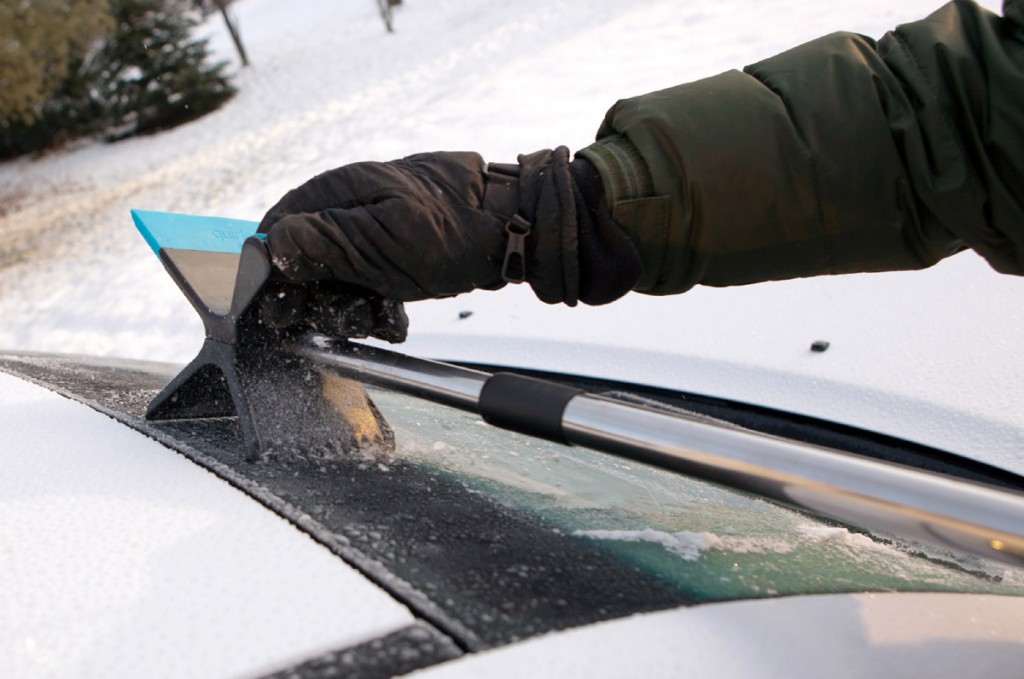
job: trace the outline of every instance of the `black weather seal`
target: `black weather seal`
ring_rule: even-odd
[[[260,679],[322,679],[342,677],[346,679],[389,679],[460,657],[463,653],[449,639],[430,626],[422,623],[416,623],[394,632],[357,645],[326,653],[295,666],[266,675]]]

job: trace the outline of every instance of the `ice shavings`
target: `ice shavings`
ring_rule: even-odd
[[[678,531],[672,533],[648,528],[637,530],[582,530],[574,531],[573,535],[595,539],[628,542],[645,542],[659,544],[668,551],[687,561],[696,561],[705,551],[712,550],[736,553],[788,553],[794,550],[794,545],[782,539],[750,536],[722,536],[709,532]]]
[[[821,546],[838,551],[847,557],[863,563],[875,559],[885,559],[892,572],[901,572],[901,565],[908,567],[911,553],[900,547],[885,540],[841,526],[810,523],[796,525],[795,530],[803,544]],[[904,547],[910,547],[912,551],[927,548],[909,543]]]
[[[814,542],[825,542],[847,546],[859,549],[878,548],[888,548],[874,540],[870,536],[860,533],[855,533],[844,527],[808,523],[797,526],[797,532],[802,536]]]
[[[909,558],[908,554],[889,544],[875,540],[869,535],[852,531],[845,527],[822,524],[806,523],[795,526],[792,541],[776,536],[722,535],[705,531],[700,532],[688,531],[669,532],[650,528],[634,530],[576,530],[573,535],[600,540],[659,544],[669,552],[687,561],[696,561],[704,552],[712,550],[736,554],[787,554],[802,546],[820,546],[843,552],[862,560],[886,556],[900,560]],[[889,568],[897,568],[894,562]]]
[[[602,530],[574,531],[574,535],[597,539],[630,542],[650,542],[662,545],[667,550],[688,561],[694,561],[698,559],[702,552],[709,548],[712,541],[719,539],[714,534],[705,532],[697,533],[686,531],[671,533],[650,529],[641,530]]]
[[[914,580],[938,585],[947,581],[949,576],[947,570],[930,561],[914,559],[914,552],[925,547],[908,544],[901,547],[845,527],[820,524],[806,523],[796,526],[795,530],[807,546],[821,547],[836,554],[849,561],[862,567],[882,567],[889,575],[908,581]],[[957,558],[949,553],[948,557],[956,563]]]
[[[1019,570],[1006,568],[1001,564],[970,555],[928,545],[911,543],[892,543],[844,527],[807,523],[796,526],[796,531],[806,544],[829,547],[862,564],[874,560],[884,561],[890,573],[897,573],[908,579],[914,578],[925,582],[942,583],[950,576],[945,569],[938,568],[938,564],[953,564],[962,571],[993,582],[1000,582],[1007,586],[1017,588],[1024,587],[1024,580]],[[915,556],[925,556],[929,562],[912,562]]]

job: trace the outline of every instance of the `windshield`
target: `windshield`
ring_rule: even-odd
[[[829,522],[764,499],[588,449],[557,444],[493,428],[474,415],[375,389],[374,399],[396,431],[398,458],[404,462],[438,469],[470,489],[533,514],[557,531],[594,541],[605,551],[684,591],[696,601],[859,590],[998,592],[1024,595],[1024,573],[1005,566]]]
[[[1024,595],[1024,574],[1020,570],[828,522],[767,500],[583,448],[552,444],[489,426],[474,415],[387,390],[371,389],[372,398],[395,432],[396,450],[390,456],[373,458],[354,456],[338,460],[250,460],[236,418],[147,421],[146,406],[179,367],[118,361],[11,354],[0,356],[0,368],[47,384],[100,409],[192,459],[285,518],[364,573],[422,617],[469,648],[484,648],[547,632],[646,611],[740,599],[834,592],[889,591],[945,591]]]

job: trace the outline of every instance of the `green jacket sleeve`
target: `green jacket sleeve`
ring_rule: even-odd
[[[903,25],[877,42],[855,34],[833,34],[735,72],[618,102],[607,114],[596,143],[579,152],[599,168],[613,215],[637,245],[645,271],[635,290],[657,294],[680,293],[697,284],[720,286],[825,274],[922,268],[969,247],[980,253],[999,271],[1024,275],[1024,0],[1006,0],[1001,18],[966,0],[956,0],[920,22]]]

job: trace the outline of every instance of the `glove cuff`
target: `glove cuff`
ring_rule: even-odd
[[[594,165],[585,158],[577,156],[570,165],[575,190],[578,233],[579,268],[579,298],[584,304],[597,305],[609,303],[621,297],[635,287],[643,272],[643,265],[636,247],[621,227],[612,218],[603,190],[602,179]]]
[[[562,303],[575,307],[579,298],[579,274],[576,205],[569,165],[569,152],[566,146],[519,156],[519,165],[489,164],[483,208],[501,219],[508,237],[502,268],[503,278],[510,282],[528,282],[539,299],[547,303]]]

